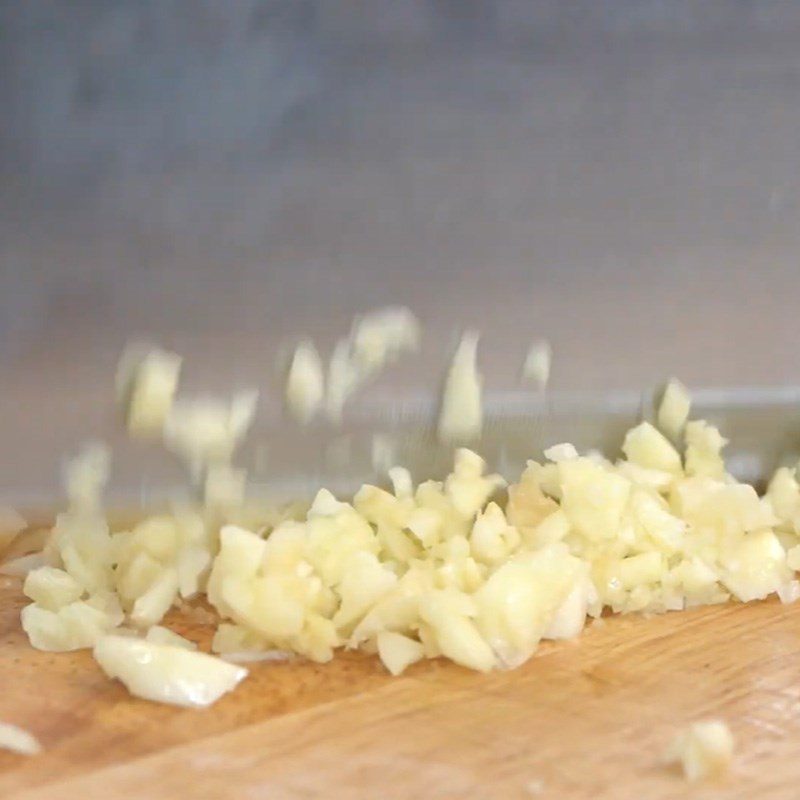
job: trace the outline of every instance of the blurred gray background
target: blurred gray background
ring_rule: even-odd
[[[104,435],[115,425],[110,406],[112,367],[125,340],[146,335],[187,355],[189,385],[216,388],[254,384],[264,391],[262,414],[278,420],[280,383],[274,368],[276,353],[300,334],[313,335],[326,350],[355,314],[385,303],[407,303],[420,315],[427,331],[422,355],[389,371],[379,384],[396,396],[434,389],[457,331],[466,324],[483,330],[482,358],[489,392],[513,386],[529,340],[545,335],[555,346],[554,388],[597,391],[642,387],[675,372],[692,386],[797,384],[800,294],[800,3],[790,0],[254,0],[5,0],[0,5],[0,439],[0,488],[8,495],[51,485],[59,455],[89,434]]]

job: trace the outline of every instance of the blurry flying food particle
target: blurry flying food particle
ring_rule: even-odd
[[[344,405],[357,390],[388,364],[397,360],[403,353],[418,350],[421,333],[419,321],[408,308],[400,307],[386,307],[356,318],[352,326],[349,336],[339,341],[335,347],[329,364],[327,390],[325,402],[327,414],[330,420],[337,423],[341,421]]]
[[[178,385],[182,360],[177,354],[159,349],[133,345],[123,353],[117,369],[116,388],[118,401],[122,407],[129,431],[136,435],[152,435],[160,432],[172,406]]]
[[[325,395],[323,366],[318,352],[313,344],[309,340],[299,344],[294,353],[288,375],[286,390],[286,398],[288,409],[301,424],[307,424],[315,416],[321,405]]]
[[[527,354],[523,367],[523,377],[527,380],[534,382],[540,390],[545,389],[548,383],[550,375],[552,358],[552,348],[549,342],[540,339],[532,344]]]
[[[688,390],[681,382],[674,378],[669,381],[664,390],[657,412],[657,424],[661,431],[673,441],[677,441],[682,434],[688,419],[691,407],[691,400]]]
[[[466,331],[457,348],[446,378],[438,426],[439,439],[446,443],[465,443],[479,438],[482,428],[483,417],[482,394],[482,378],[477,369],[477,348],[480,336],[476,331]]]

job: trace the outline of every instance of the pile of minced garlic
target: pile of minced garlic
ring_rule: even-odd
[[[132,433],[155,436],[184,459],[199,490],[199,500],[144,519],[126,530],[111,529],[100,500],[109,469],[109,454],[101,447],[89,447],[67,469],[68,510],[58,516],[44,551],[15,568],[27,572],[23,591],[32,602],[22,610],[22,625],[34,647],[52,652],[91,648],[100,666],[138,697],[193,707],[211,704],[247,676],[246,662],[297,656],[326,663],[340,647],[375,653],[394,676],[422,658],[444,657],[478,671],[518,667],[533,656],[541,639],[571,639],[603,611],[659,613],[735,599],[745,602],[775,594],[788,603],[800,594],[794,570],[800,567],[800,489],[794,469],[780,468],[764,496],[727,474],[721,453],[726,439],[706,421],[689,421],[690,401],[685,388],[673,381],[665,392],[655,425],[645,421],[631,429],[622,442],[623,459],[613,462],[596,453],[581,455],[568,443],[549,447],[542,462],[532,461],[514,484],[486,471],[482,457],[466,449],[455,450],[453,472],[443,481],[415,481],[402,466],[389,469],[391,490],[365,484],[348,503],[322,488],[307,509],[259,515],[245,499],[245,474],[231,460],[254,415],[255,394],[243,393],[227,403],[214,399],[177,399],[180,358],[154,349],[128,353],[119,371],[118,390]],[[200,603],[217,611],[210,655],[160,624],[169,609]]]

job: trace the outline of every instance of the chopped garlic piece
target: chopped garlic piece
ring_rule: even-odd
[[[131,613],[131,622],[138,627],[147,628],[157,624],[161,620],[177,598],[179,586],[177,570],[173,568],[166,568],[148,589],[145,593],[136,600]]]
[[[578,458],[579,455],[575,447],[569,443],[560,443],[552,446],[544,451],[545,458],[554,463]]]
[[[371,460],[373,468],[378,473],[386,472],[397,463],[397,455],[396,457],[397,444],[395,439],[387,435],[376,434],[372,437],[371,448]]]
[[[101,505],[101,495],[108,481],[110,465],[110,451],[106,445],[94,442],[85,445],[81,453],[67,463],[64,471],[67,494],[71,508],[84,512],[97,510]]]
[[[325,392],[323,366],[319,354],[311,341],[299,343],[294,353],[288,375],[286,389],[286,399],[288,408],[294,417],[302,424],[307,424],[317,413],[323,401]]]
[[[388,474],[393,486],[394,491],[396,498],[411,498],[413,494],[413,484],[410,472],[406,469],[402,467],[397,466],[389,469]]]
[[[327,391],[325,399],[325,405],[328,418],[333,422],[337,423],[341,421],[345,403],[358,387],[360,376],[356,366],[352,363],[350,349],[350,342],[345,339],[337,343],[332,354],[328,369]]]
[[[206,473],[203,495],[204,502],[207,509],[224,510],[231,511],[243,505],[246,491],[247,473],[244,469],[236,469],[225,463],[211,464]]]
[[[121,619],[110,613],[92,605],[87,601],[75,601],[53,612],[34,603],[23,608],[21,614],[21,623],[33,646],[39,650],[55,652],[62,652],[93,647],[96,641],[101,638],[120,623]]]
[[[623,442],[622,449],[628,461],[644,468],[674,474],[680,474],[682,470],[680,455],[667,438],[649,423],[645,421],[628,431]]]
[[[169,629],[159,625],[155,625],[148,630],[145,637],[146,641],[157,644],[169,645],[182,648],[189,650],[197,650],[197,644],[183,637]]]
[[[37,738],[29,732],[17,726],[7,723],[0,722],[0,749],[5,749],[22,755],[31,756],[36,755],[42,752],[42,747]]]
[[[664,390],[657,412],[657,423],[662,432],[674,442],[680,438],[688,419],[691,407],[691,398],[687,389],[681,382],[674,378],[669,381]]]
[[[244,391],[234,395],[229,405],[215,398],[201,398],[189,401],[176,401],[165,421],[164,430],[165,443],[168,448],[186,460],[196,475],[202,467],[212,463],[229,460],[237,446],[251,425],[255,415],[258,393],[254,391]]]
[[[723,478],[725,471],[724,463],[721,453],[727,441],[715,427],[702,420],[688,422],[685,429],[686,451],[685,462],[686,474],[690,476],[699,476],[715,478]]]
[[[431,591],[420,599],[420,613],[422,620],[430,626],[440,652],[456,663],[475,670],[485,672],[491,670],[497,663],[492,649],[479,631],[473,619],[477,611],[473,600],[467,595],[451,590]]]
[[[734,747],[734,741],[731,731],[724,722],[717,720],[709,720],[694,723],[677,737],[667,755],[668,760],[681,762],[686,779],[692,782],[716,776],[726,771],[732,759]]]
[[[417,349],[420,336],[419,322],[407,308],[387,307],[356,318],[349,336],[336,344],[328,368],[327,392],[325,399],[326,412],[330,420],[337,423],[341,421],[344,405],[356,390],[375,375],[387,364],[395,360],[404,352]]]
[[[391,674],[396,676],[402,673],[407,667],[424,657],[424,648],[422,644],[406,636],[392,631],[385,630],[379,632],[377,636],[378,653],[381,660]]]
[[[352,336],[352,349],[354,358],[364,371],[371,372],[381,368],[387,363],[394,360],[403,352],[416,350],[419,346],[420,334],[420,324],[416,317],[407,307],[386,307],[367,314],[355,321]]]
[[[477,348],[480,334],[470,331],[464,334],[454,355],[445,383],[438,426],[438,433],[441,441],[447,443],[464,443],[479,438],[482,430],[483,420],[482,391],[482,378],[477,369]]]
[[[124,409],[128,430],[133,434],[153,434],[161,431],[174,400],[178,385],[182,360],[177,354],[156,348],[150,349],[138,346],[127,349],[119,362],[116,381],[118,399]]]
[[[578,636],[585,626],[590,603],[596,601],[596,592],[590,580],[586,578],[585,580],[578,580],[570,592],[555,612],[543,633],[542,638],[553,640],[572,639]]]
[[[80,599],[84,591],[83,587],[70,575],[63,570],[49,566],[43,566],[28,573],[23,586],[23,593],[40,606],[52,611],[57,611],[64,606]]]
[[[132,694],[153,701],[189,707],[204,707],[212,704],[242,681],[248,674],[246,669],[206,654],[171,645],[159,644],[129,637],[105,636],[98,641],[94,648],[94,657],[109,677],[119,679]]]
[[[552,359],[552,348],[549,342],[541,340],[533,343],[529,349],[523,367],[523,377],[532,381],[536,384],[539,389],[543,389],[547,386],[550,375]]]

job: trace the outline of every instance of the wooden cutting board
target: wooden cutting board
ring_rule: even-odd
[[[775,601],[709,608],[648,619],[637,616],[611,618],[590,627],[577,643],[546,643],[529,663],[517,671],[478,675],[441,661],[417,664],[399,679],[390,678],[375,658],[343,653],[327,666],[296,662],[255,665],[241,687],[207,711],[184,710],[138,700],[103,676],[88,652],[49,654],[30,649],[17,617],[24,600],[18,580],[0,579],[0,719],[30,728],[41,740],[47,752],[31,759],[0,751],[0,799],[171,800],[180,797],[249,800],[292,798],[475,798],[649,798],[797,798],[800,794],[800,604],[786,607]],[[676,769],[662,764],[662,754],[678,730],[695,719],[720,716],[730,724],[737,741],[734,768],[724,781],[691,788]],[[203,643],[210,637],[195,622],[173,618],[176,630]]]

